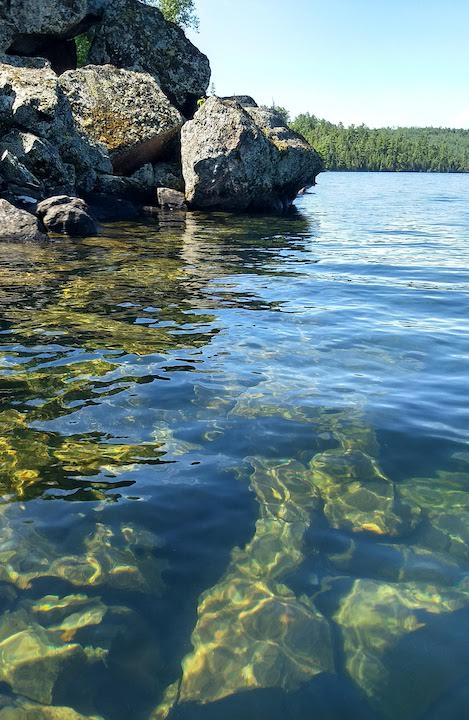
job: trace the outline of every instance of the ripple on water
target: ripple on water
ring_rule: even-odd
[[[107,225],[100,237],[82,241],[0,248],[0,683],[0,720],[155,720],[266,719],[309,718],[312,707],[327,720],[460,718],[466,709],[469,618],[469,408],[467,402],[467,361],[469,357],[469,184],[467,176],[333,173],[320,176],[318,187],[298,201],[296,213],[283,218],[194,213],[138,223]]]

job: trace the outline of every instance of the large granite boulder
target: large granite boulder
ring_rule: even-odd
[[[135,0],[115,0],[105,6],[101,23],[97,28],[88,58],[89,62],[98,65],[109,63],[117,67],[143,70],[156,77],[161,88],[171,100],[186,116],[191,115],[195,108],[197,99],[205,95],[210,81],[210,66],[207,57],[192,44],[178,26],[165,20],[161,12],[154,7],[145,5]]]
[[[75,124],[70,105],[58,82],[58,78],[46,60],[34,58],[21,58],[13,56],[2,56],[0,60],[0,119],[0,126],[11,131],[2,140],[4,149],[14,154],[19,160],[36,178],[42,186],[45,196],[58,191],[90,192],[95,185],[97,173],[112,172],[112,165],[104,147],[97,144]]]
[[[243,107],[236,101],[210,97],[199,110],[193,119],[182,128],[181,137],[183,173],[186,186],[186,198],[193,208],[215,208],[231,211],[265,210],[282,211],[290,206],[300,189],[313,184],[322,167],[320,158],[311,146],[301,136],[289,129],[278,115],[253,106]]]
[[[15,32],[15,28],[14,24],[10,21],[6,19],[5,14],[5,10],[2,11],[3,6],[4,5],[0,4],[0,53],[4,53],[12,44]]]
[[[88,14],[88,0],[9,0],[0,4],[0,18],[3,22],[0,32],[0,52],[10,51],[28,54],[33,53],[45,43],[46,39],[57,38],[68,38],[77,35],[86,24],[85,19]]]
[[[92,142],[99,144],[110,156],[116,173],[127,174],[150,162],[160,159],[178,133],[184,121],[182,115],[170,102],[153,77],[147,73],[127,70],[107,65],[101,67],[91,66],[64,73],[59,79],[60,86],[69,100],[76,123]]]
[[[47,236],[40,230],[36,216],[17,208],[5,200],[0,199],[0,243],[5,242],[26,242],[46,240]]]
[[[274,169],[274,186],[280,186],[282,195],[289,202],[297,196],[298,192],[306,187],[314,185],[316,177],[323,168],[322,161],[320,157],[304,137],[289,128],[283,117],[272,110],[249,105],[245,109],[270,142]]]

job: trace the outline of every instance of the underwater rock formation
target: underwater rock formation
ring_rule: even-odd
[[[418,540],[423,546],[449,553],[454,558],[469,561],[469,473],[453,473],[440,471],[435,478],[412,478],[403,482],[401,488],[402,496],[410,503],[416,505],[422,509],[423,521],[419,531]]]
[[[154,720],[166,718],[175,702],[210,703],[240,691],[257,688],[278,687],[291,691],[316,675],[335,670],[329,623],[307,596],[297,597],[281,578],[296,568],[303,560],[303,537],[311,521],[311,513],[321,504],[306,467],[293,461],[276,463],[251,459],[254,468],[250,483],[259,504],[260,514],[253,539],[244,549],[235,548],[227,571],[218,583],[200,597],[197,623],[192,636],[193,652],[183,659],[181,681],[169,687],[163,700],[153,716]]]
[[[377,711],[390,720],[398,716],[406,720],[423,717],[430,706],[464,674],[464,667],[453,665],[444,654],[440,663],[437,659],[443,638],[433,628],[435,618],[441,614],[451,614],[469,605],[469,597],[463,588],[440,588],[432,584],[405,582],[395,584],[359,578],[353,582],[350,592],[343,598],[333,618],[342,635],[346,670],[358,686],[362,688]],[[432,650],[432,670],[430,675],[422,657]],[[404,663],[402,653],[396,652],[401,642],[407,649]],[[466,650],[465,663],[469,656]]]
[[[0,720],[103,720],[103,718],[96,716],[84,715],[68,707],[59,706],[43,705],[26,700],[20,700],[4,706],[0,710]]]

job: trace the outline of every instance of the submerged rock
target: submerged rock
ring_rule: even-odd
[[[79,198],[63,195],[49,198],[37,205],[37,214],[46,228],[49,232],[77,237],[83,237],[92,236],[97,234],[97,224],[88,212],[88,207],[85,201]]]
[[[347,446],[339,449],[331,449],[314,456],[311,462],[312,480],[319,489],[324,499],[324,512],[333,528],[340,528],[357,532],[367,532],[379,535],[399,536],[408,532],[416,526],[420,514],[418,508],[413,508],[399,499],[398,491],[390,479],[386,477],[379,467],[375,458],[360,449]]]
[[[116,172],[126,174],[148,163],[159,159],[178,132],[184,120],[178,110],[172,106],[155,79],[147,73],[115,68],[109,64],[103,67],[91,66],[64,73],[59,80],[60,85],[69,100],[76,123],[93,141],[104,147],[109,154]]]
[[[197,99],[205,95],[210,79],[210,66],[207,57],[192,44],[178,26],[165,20],[162,13],[158,9],[133,0],[115,0],[106,5],[101,23],[96,32],[88,58],[89,62],[98,65],[109,63],[119,68],[131,68],[146,71],[156,78],[163,91],[186,116],[195,108]]]
[[[86,663],[86,656],[82,647],[75,643],[65,643],[55,636],[54,632],[45,629],[37,623],[33,623],[27,613],[21,610],[13,613],[4,613],[0,622],[0,653],[1,661],[0,678],[9,684],[15,692],[41,703],[48,703],[52,701],[53,689],[61,672],[73,672],[79,669],[80,664]]]
[[[260,515],[253,538],[244,549],[234,548],[227,571],[217,584],[202,595],[199,602],[197,623],[192,636],[193,651],[183,659],[181,682],[169,687],[163,701],[152,716],[154,720],[166,718],[174,703],[211,703],[242,691],[257,688],[280,687],[290,691],[319,674],[334,671],[331,631],[327,621],[307,596],[298,597],[282,580],[284,575],[299,566],[303,558],[303,537],[310,523],[312,511],[318,508],[319,498],[310,481],[307,468],[293,461],[280,463],[252,460],[254,469],[250,483],[259,504]]]
[[[231,211],[266,210],[282,211],[290,206],[301,188],[314,184],[316,176],[322,168],[320,158],[310,145],[299,135],[288,128],[277,115],[254,107],[242,107],[238,102],[210,97],[195,115],[194,119],[184,126],[181,133],[183,175],[186,185],[186,198],[193,208],[215,208]]]
[[[40,229],[37,218],[33,215],[24,210],[19,209],[5,200],[0,199],[0,242],[23,242],[47,240],[47,236]]]
[[[466,671],[468,656],[467,643],[461,641],[456,654],[464,656],[460,664],[449,662],[448,653],[442,652],[442,648],[447,645],[449,624],[438,624],[438,615],[449,615],[469,605],[469,596],[460,590],[446,589],[440,590],[434,584],[414,583],[391,584],[365,579],[354,580],[351,590],[342,600],[333,618],[342,636],[346,670],[354,681],[367,695],[372,705],[382,716],[393,720],[397,717],[409,720],[423,717],[431,705],[450,688]],[[451,630],[453,653],[458,646]],[[447,622],[457,627],[459,622],[448,617]],[[430,666],[424,661],[429,652],[431,657]],[[462,621],[467,628],[467,611]]]
[[[95,715],[91,716],[82,714],[69,707],[48,705],[43,705],[27,700],[19,700],[0,709],[0,720],[102,720],[102,718]]]
[[[419,533],[419,541],[428,548],[447,552],[459,559],[469,560],[469,473],[438,472],[435,478],[411,478],[401,484],[401,492],[406,501],[421,508],[423,512],[424,521]]]
[[[154,555],[160,544],[157,537],[151,533],[139,530],[130,525],[123,525],[117,534],[102,524],[97,524],[95,531],[91,536],[77,538],[77,550],[72,554],[65,554],[63,548],[56,549],[43,535],[30,528],[17,528],[13,521],[9,524],[8,516],[4,515],[0,536],[0,580],[14,584],[18,589],[27,589],[38,578],[52,578],[61,579],[78,588],[103,587],[147,593],[157,597],[164,586],[161,575],[167,564]]]

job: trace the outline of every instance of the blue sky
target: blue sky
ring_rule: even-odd
[[[190,33],[191,39],[210,57],[216,94],[252,94],[259,103],[275,102],[288,108],[293,115],[305,111],[344,124],[364,122],[373,127],[388,125],[431,125],[469,128],[469,0],[294,0],[196,0],[201,29],[198,34]]]

